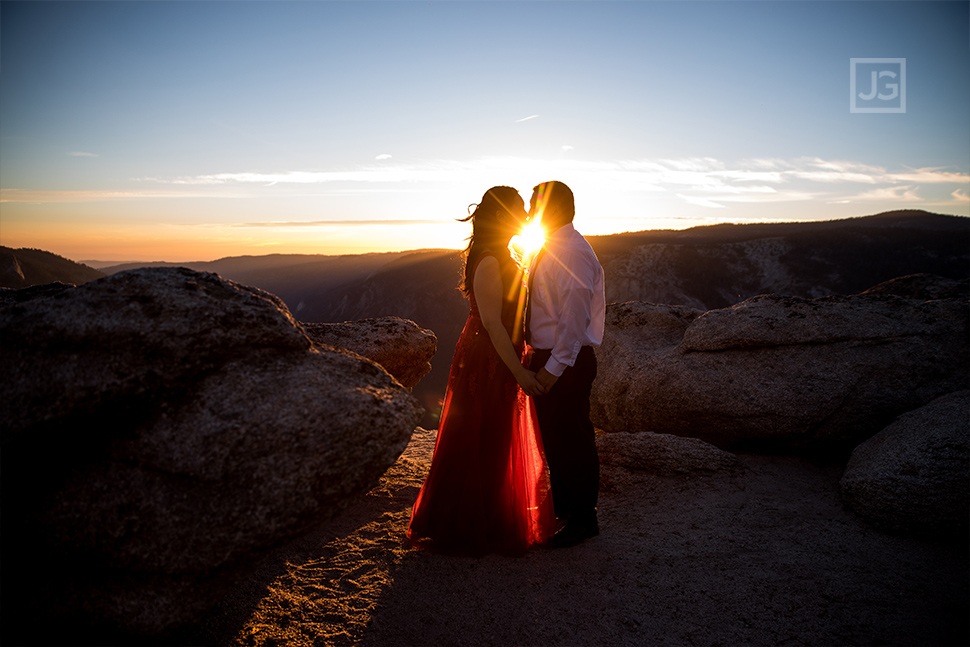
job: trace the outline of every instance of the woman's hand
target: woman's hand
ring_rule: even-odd
[[[516,371],[515,378],[519,385],[526,394],[530,396],[537,396],[544,392],[543,387],[536,377],[536,373],[527,369],[523,366],[520,370]]]

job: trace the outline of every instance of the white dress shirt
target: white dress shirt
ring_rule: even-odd
[[[585,345],[597,347],[602,343],[605,323],[605,297],[603,269],[587,241],[568,222],[550,235],[532,268],[534,274],[530,280],[530,343],[535,349],[552,349],[552,354],[544,368],[554,376],[561,376],[566,367],[574,365],[581,348]]]

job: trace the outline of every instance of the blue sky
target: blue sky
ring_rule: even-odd
[[[970,17],[967,2],[135,2],[5,2],[0,13],[0,245],[40,247],[76,259],[204,260],[228,255],[278,252],[337,253],[462,246],[468,227],[453,221],[492,184],[511,184],[525,195],[541,180],[564,179],[577,193],[577,228],[588,234],[730,222],[832,219],[907,207],[970,216]],[[906,61],[905,113],[850,113],[851,58],[902,58]]]

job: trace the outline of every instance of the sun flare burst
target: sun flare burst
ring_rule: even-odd
[[[533,221],[524,227],[518,235],[512,237],[509,244],[510,250],[513,256],[520,265],[527,267],[533,257],[543,245],[545,241],[545,233],[539,221]]]

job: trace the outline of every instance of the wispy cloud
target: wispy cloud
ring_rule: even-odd
[[[808,157],[789,159],[760,158],[726,161],[708,157],[686,158],[651,158],[607,161],[578,159],[560,154],[559,159],[533,159],[513,157],[486,157],[470,160],[429,160],[396,164],[385,158],[380,163],[333,170],[287,170],[272,172],[231,172],[169,178],[140,178],[144,182],[196,187],[201,191],[210,186],[328,185],[340,191],[378,191],[440,187],[479,185],[483,178],[498,178],[502,181],[525,187],[554,176],[567,182],[577,182],[608,192],[666,192],[691,204],[712,208],[723,208],[726,203],[772,203],[817,200],[823,203],[840,203],[881,201],[932,204],[919,189],[935,186],[962,199],[970,180],[970,172],[950,168],[901,168],[892,170],[859,162]]]
[[[681,194],[676,194],[678,197],[691,204],[711,208],[724,208],[726,206],[715,202],[698,197]]]
[[[375,157],[375,160],[381,161],[391,159],[393,155],[387,154],[380,154]]]
[[[905,182],[928,183],[966,183],[970,182],[970,176],[965,173],[961,173],[943,170],[941,166],[933,168],[907,169],[907,171],[889,174],[893,181]]]
[[[0,203],[69,203],[142,198],[171,197],[190,197],[184,194],[170,192],[150,191],[117,191],[95,190],[36,190],[0,189]]]
[[[420,219],[384,219],[382,220],[331,220],[309,221],[276,221],[241,223],[234,224],[233,227],[275,228],[314,227],[345,226],[397,226],[434,225],[442,224],[440,220]]]
[[[258,172],[221,173],[193,176],[183,176],[168,180],[156,178],[141,178],[137,180],[184,185],[264,184],[269,185],[280,183],[289,184],[321,184],[335,182],[399,182],[420,179],[414,172],[406,167],[377,167],[369,168],[366,167],[351,171],[290,171],[266,173]]]
[[[897,187],[886,187],[874,189],[853,196],[852,201],[882,201],[905,202],[918,202],[922,201],[915,187],[909,186],[899,186]]]
[[[540,115],[537,114],[515,120],[515,123],[519,123],[534,119],[540,117],[538,116]]]
[[[926,184],[970,184],[970,173],[937,167],[891,171],[886,168],[857,162],[804,157],[787,160],[777,159],[751,159],[728,163],[712,158],[699,158],[640,160],[625,163],[625,167],[653,185],[675,192],[680,198],[701,206],[710,206],[724,202],[770,202],[820,200],[836,203],[859,201],[885,201],[915,203],[923,201],[918,188]],[[860,192],[860,186],[869,187]]]

